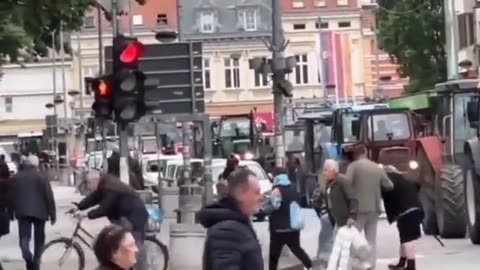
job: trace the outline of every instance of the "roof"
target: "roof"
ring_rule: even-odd
[[[456,80],[451,80],[441,83],[436,84],[435,87],[435,91],[465,91],[469,91],[476,90],[480,89],[480,79],[454,79]]]
[[[334,113],[330,110],[326,111],[315,112],[307,113],[302,114],[304,115],[299,116],[299,120],[309,119],[312,120],[328,121],[332,120],[333,114]]]
[[[388,102],[390,107],[395,109],[400,108],[407,108],[411,110],[418,110],[427,109],[429,106],[429,94],[427,93],[424,93],[420,94],[408,96],[405,96],[392,99]]]

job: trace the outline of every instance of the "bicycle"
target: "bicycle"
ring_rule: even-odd
[[[61,268],[72,251],[76,253],[79,263],[78,270],[84,270],[86,262],[85,253],[80,243],[82,243],[91,250],[93,248],[92,244],[95,238],[95,237],[82,227],[83,218],[76,209],[71,209],[65,213],[71,215],[78,220],[77,221],[74,231],[71,237],[62,237],[49,241],[42,250],[41,259],[46,250],[55,246],[62,245],[65,250],[58,261],[59,265]],[[156,238],[156,233],[159,233],[162,216],[161,212],[162,211],[149,209],[149,224],[144,243],[146,250],[147,264],[149,269],[154,269],[167,270],[169,261],[169,254],[168,249],[161,241]],[[160,252],[163,256],[163,265],[151,264],[149,259],[157,259],[159,254],[155,252],[151,252],[152,249],[147,249],[146,247],[150,244],[160,249]],[[155,224],[156,228],[152,229],[150,225]],[[67,268],[73,270],[74,268]]]

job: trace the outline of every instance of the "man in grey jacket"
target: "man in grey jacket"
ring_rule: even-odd
[[[351,182],[355,198],[358,200],[358,209],[356,223],[358,229],[365,232],[365,236],[371,248],[370,261],[373,270],[375,268],[376,260],[376,244],[378,217],[381,213],[381,190],[389,191],[393,189],[393,183],[386,174],[382,167],[378,164],[368,159],[365,147],[361,146],[354,151],[354,160],[347,168],[346,176]]]

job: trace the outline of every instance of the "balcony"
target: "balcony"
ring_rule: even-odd
[[[376,10],[378,7],[377,0],[361,0],[361,8],[365,10]]]

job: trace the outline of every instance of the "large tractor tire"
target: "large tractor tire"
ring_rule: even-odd
[[[480,244],[480,178],[474,170],[473,166],[469,166],[465,172],[465,180],[464,184],[465,188],[465,200],[467,215],[468,222],[467,222],[469,234],[470,239],[473,244]]]
[[[435,184],[435,205],[439,235],[443,238],[464,238],[467,230],[464,191],[464,181],[463,172],[460,166],[452,164],[447,164],[441,169],[439,178]]]

